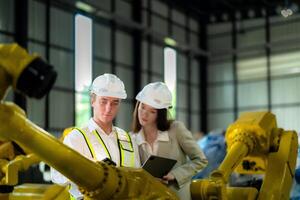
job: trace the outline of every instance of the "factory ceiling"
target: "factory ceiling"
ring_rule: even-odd
[[[205,23],[211,23],[218,22],[231,21],[232,19],[241,20],[252,18],[258,18],[266,16],[282,15],[287,18],[292,11],[292,14],[299,13],[300,11],[300,0],[156,0],[165,3],[171,7],[178,9],[190,15],[193,15],[197,18]],[[83,3],[89,5],[94,10],[89,13],[99,13],[104,17],[115,18],[109,12],[110,9],[105,9],[105,7],[111,7],[113,0],[103,0],[99,1],[93,0],[83,0],[79,1],[69,0],[55,0],[51,3],[61,3],[69,6],[70,7],[75,6],[79,3]],[[135,6],[139,7],[146,2],[153,0],[122,0],[128,2]],[[119,1],[121,0],[114,0]]]
[[[271,16],[276,15],[282,15],[290,12],[290,10],[294,13],[298,13],[300,9],[300,0],[160,0],[162,1],[184,10],[190,10],[191,13],[199,15],[203,18],[207,17],[208,22],[212,22],[214,17],[214,21],[225,21],[234,17],[237,19],[241,19],[254,18],[265,16],[267,14]]]

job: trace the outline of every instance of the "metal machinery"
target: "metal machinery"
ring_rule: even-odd
[[[124,167],[120,168],[109,165],[103,162],[94,162],[85,158],[53,137],[53,136],[37,126],[27,119],[23,110],[13,103],[3,101],[8,88],[12,85],[13,89],[31,97],[39,98],[49,92],[56,78],[56,74],[52,67],[43,62],[37,55],[30,55],[23,49],[16,44],[0,45],[0,138],[2,142],[0,153],[0,179],[1,191],[4,191],[5,186],[13,186],[17,184],[18,176],[18,170],[24,170],[31,164],[42,160],[63,174],[76,184],[84,195],[86,199],[144,199],[179,199],[168,188],[141,169],[126,168]],[[11,193],[1,193],[0,200],[8,199],[12,200],[21,199],[23,200],[28,199],[69,199],[65,188],[54,185],[48,185],[40,186],[29,185],[15,187]],[[11,141],[15,142],[26,152],[25,155],[18,155],[10,142]]]
[[[49,92],[56,78],[56,74],[52,67],[43,62],[38,56],[29,54],[16,44],[0,45],[0,154],[0,200],[50,199],[60,200],[69,199],[67,188],[54,185],[28,185],[15,186],[18,182],[18,171],[25,170],[32,164],[42,160],[63,174],[80,187],[85,199],[120,199],[124,200],[135,199],[179,199],[168,188],[141,169],[121,168],[112,166],[102,162],[94,162],[85,158],[56,139],[51,135],[28,120],[23,110],[13,103],[4,101],[5,95],[9,87],[30,97],[40,98]],[[267,112],[260,113],[248,113],[244,115],[228,128],[226,136],[228,147],[228,153],[220,167],[212,173],[209,180],[197,180],[192,183],[191,190],[193,199],[218,199],[222,200],[231,199],[254,199],[267,200],[288,198],[294,172],[297,153],[297,136],[295,132],[287,131],[277,128],[275,116]],[[228,178],[235,168],[242,173],[254,174],[259,173],[264,174],[264,180],[260,190],[251,187],[243,188],[233,188],[227,187]],[[17,152],[14,143],[21,147],[23,153]]]
[[[274,115],[268,112],[255,112],[253,113],[246,113],[239,118],[236,122],[229,126],[226,133],[227,150],[227,154],[219,168],[211,173],[209,179],[199,180],[192,181],[191,187],[192,199],[211,200],[215,199],[222,200],[238,200],[243,199],[248,200],[252,200],[256,199],[261,200],[285,200],[289,199],[289,193],[292,185],[292,181],[295,173],[295,167],[297,155],[297,149],[298,143],[296,131],[285,131],[277,127],[276,123],[276,119]],[[260,189],[252,187],[229,187],[227,186],[230,175],[234,170],[243,174],[262,174],[263,180]]]

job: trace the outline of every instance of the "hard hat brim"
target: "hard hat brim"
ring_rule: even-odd
[[[91,93],[94,93],[96,95],[102,97],[100,96],[112,97],[121,99],[125,99],[127,98],[127,94],[125,93],[121,93],[105,92],[99,92],[91,90]]]
[[[137,97],[136,96],[136,100],[137,100],[142,103],[145,104],[146,104],[156,109],[167,109],[172,108],[172,105],[158,105],[157,103],[153,102],[152,102],[149,100],[143,100]]]

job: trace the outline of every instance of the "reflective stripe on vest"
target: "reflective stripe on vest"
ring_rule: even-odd
[[[85,199],[83,197],[77,198],[76,198],[72,195],[70,193],[70,200],[79,200],[77,199],[81,200]]]
[[[77,200],[77,197],[76,199],[71,193],[70,193],[69,192],[70,200]],[[72,186],[70,185],[68,185],[69,190],[71,190]],[[82,200],[83,200],[83,197],[79,198],[78,199]]]
[[[120,166],[125,166],[134,167],[135,165],[135,163],[134,156],[135,158],[133,146],[131,138],[127,132],[120,132],[122,133],[117,132],[117,139],[120,152]]]
[[[70,200],[77,200],[77,197],[76,199],[73,195],[72,195],[70,193]],[[78,199],[82,200],[83,200],[83,197],[79,198]]]
[[[82,130],[78,128],[73,128],[79,131],[82,135],[83,136],[86,143],[88,147],[92,158],[96,158],[96,156],[93,146],[92,146],[90,141],[88,137],[85,132],[85,131]]]
[[[70,200],[76,200],[76,198],[70,194]]]
[[[91,132],[95,135],[99,142],[102,146],[105,151],[108,158],[111,159],[111,156],[105,144],[97,130],[93,130],[95,131]]]
[[[120,156],[120,166],[133,167],[135,166],[135,156],[132,142],[131,138],[127,132],[121,131],[115,131],[116,133]],[[92,158],[96,158],[96,155],[93,147],[88,137],[84,131],[78,128],[74,128],[77,130],[82,134],[90,151]],[[95,130],[91,133],[94,134],[105,151],[108,158],[111,159],[111,156],[103,140],[97,130]]]

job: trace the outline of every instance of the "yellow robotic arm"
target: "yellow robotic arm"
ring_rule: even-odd
[[[209,179],[205,180],[196,180],[191,183],[191,190],[193,199],[201,199],[205,200],[214,199],[224,200],[247,199],[247,200],[256,199],[262,200],[289,199],[289,193],[294,175],[297,155],[297,147],[298,143],[296,131],[287,131],[277,128],[275,116],[268,112],[254,112],[244,114],[234,123],[227,129],[226,136],[226,141],[228,146],[227,150],[227,154],[224,160],[218,169],[212,172]],[[234,170],[240,173],[247,174],[261,174],[264,176],[262,185],[259,191],[255,188],[248,187],[244,188],[233,188],[227,187],[229,177]]]
[[[23,110],[13,103],[2,101],[9,86],[12,85],[14,89],[19,91],[29,96],[40,98],[50,90],[54,82],[56,75],[53,69],[36,56],[29,55],[26,51],[15,44],[10,45],[0,45],[0,119],[1,123],[0,128],[0,141],[14,141],[26,150],[35,154],[37,158],[42,160],[63,174],[79,186],[86,199],[177,199],[177,197],[165,186],[141,169],[123,168],[117,168],[102,162],[96,163],[82,156],[53,137],[53,136],[37,126],[27,119]],[[0,173],[2,183],[5,183],[6,174]],[[35,157],[27,158],[34,162]],[[22,165],[17,163],[17,166]]]
[[[40,98],[50,91],[55,81],[57,75],[52,66],[49,65],[44,62],[36,55],[30,55],[22,48],[16,44],[0,44],[0,98],[2,101],[8,88],[11,84],[14,90],[18,91],[30,97]]]

